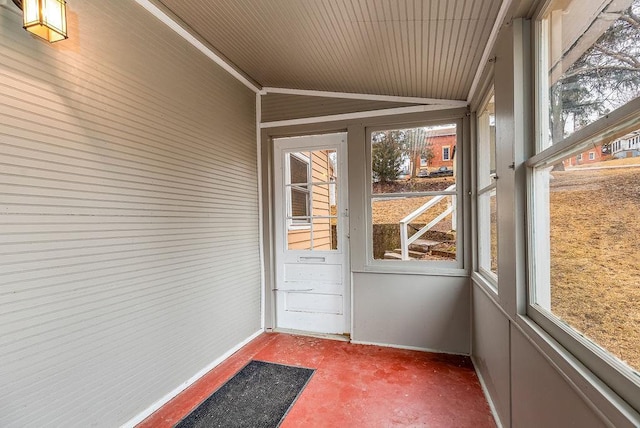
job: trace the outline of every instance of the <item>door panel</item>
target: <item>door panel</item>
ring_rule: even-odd
[[[346,205],[346,133],[274,139],[275,203],[276,288],[272,291],[276,294],[276,326],[280,328],[339,334],[349,332],[348,244],[346,233],[348,229],[348,211]]]

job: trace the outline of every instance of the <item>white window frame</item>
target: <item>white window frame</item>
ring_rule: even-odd
[[[451,146],[447,145],[448,146],[442,146],[442,161],[450,161],[451,159]],[[447,154],[445,157],[445,149]]]
[[[596,153],[594,152],[589,152],[589,160],[595,160],[596,158]]]
[[[291,181],[291,157],[293,156],[307,165],[307,182],[310,187],[307,191],[310,203],[311,203],[313,198],[312,175],[312,159],[308,156],[303,155],[300,153],[288,152],[286,153],[285,172],[285,185],[287,186],[286,197],[286,202],[287,214],[286,225],[288,230],[307,230],[311,228],[311,224],[310,220],[312,207],[310,206],[307,207],[309,220],[307,222],[295,221],[291,218],[288,218],[293,215],[290,211],[292,208],[292,195],[291,195],[293,188]]]
[[[580,153],[576,156],[577,161],[582,161],[583,159],[583,155],[584,154]]]
[[[428,126],[446,125],[451,124],[456,126],[456,145],[462,145],[464,136],[463,127],[463,120],[459,118],[411,123],[391,124],[383,126],[368,127],[365,129],[366,143],[365,193],[366,207],[366,262],[363,270],[370,272],[409,273],[430,273],[455,276],[464,275],[468,273],[465,269],[465,260],[463,248],[464,237],[463,194],[463,174],[456,174],[456,191],[407,192],[400,194],[372,194],[372,151],[371,136],[374,132],[397,129],[407,129]],[[439,195],[449,195],[454,196],[456,207],[456,240],[457,256],[455,261],[417,260],[406,261],[402,260],[375,260],[373,254],[373,238],[372,197],[393,199],[395,197],[441,196]],[[461,172],[462,160],[462,151],[457,151],[454,169]]]
[[[483,205],[480,200],[484,195],[489,195],[489,199],[495,195],[497,205],[497,176],[495,172],[490,175],[490,183],[482,185],[480,176],[482,168],[481,165],[491,165],[490,152],[490,126],[484,127],[481,114],[485,112],[486,108],[494,94],[494,89],[492,86],[485,96],[480,108],[478,110],[479,113],[476,121],[477,126],[476,171],[477,175],[476,180],[478,187],[476,190],[476,219],[477,241],[477,272],[488,281],[492,291],[497,294],[498,292],[498,275],[485,267],[487,263],[490,267],[491,254],[490,241],[487,249],[482,228],[487,224],[482,224],[484,217],[487,213],[482,212]],[[491,238],[491,234],[489,230],[488,235],[489,241]],[[490,125],[489,117],[487,117],[487,125]],[[490,207],[487,215],[491,216]],[[497,163],[495,159],[493,163]]]
[[[536,141],[536,154],[526,161],[527,170],[528,238],[528,265],[532,267],[529,271],[526,315],[557,341],[631,406],[640,410],[640,376],[601,347],[588,339],[547,310],[551,306],[545,300],[550,298],[549,257],[541,257],[536,254],[549,254],[549,216],[537,215],[535,213],[549,213],[549,204],[545,197],[548,193],[548,182],[542,174],[536,174],[537,170],[549,167],[564,159],[578,155],[592,148],[597,148],[603,139],[622,135],[640,124],[640,98],[631,101],[552,145],[548,142],[548,80],[546,76],[548,52],[547,22],[539,18],[536,22],[536,62],[538,66],[536,73],[537,88],[536,119],[537,136]],[[541,288],[538,284],[548,284]]]

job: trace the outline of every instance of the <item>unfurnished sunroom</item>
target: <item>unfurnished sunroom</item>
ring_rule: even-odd
[[[18,1],[3,0],[0,5],[0,426],[134,426],[243,346],[272,332],[321,334],[357,344],[470,356],[498,426],[640,426],[640,287],[639,246],[640,157],[631,149],[619,154],[640,128],[640,0],[447,0],[179,1],[173,0],[71,1],[66,4],[66,35],[27,32]]]

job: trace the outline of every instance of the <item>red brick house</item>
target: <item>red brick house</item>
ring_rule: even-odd
[[[445,166],[451,169],[453,168],[453,162],[456,145],[456,131],[455,127],[446,127],[448,128],[430,130],[429,134],[426,138],[427,147],[431,149],[433,156],[432,160],[428,160],[427,156],[422,155],[420,165],[421,169],[427,168],[431,171],[440,167]]]
[[[565,168],[580,165],[590,164],[593,163],[600,162],[606,159],[602,152],[602,145],[597,146],[579,154],[563,161],[564,166]]]

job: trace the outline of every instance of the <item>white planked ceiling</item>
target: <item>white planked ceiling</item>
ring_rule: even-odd
[[[264,87],[272,87],[413,97],[466,100],[503,0],[188,0],[161,0],[166,7],[238,68]]]

